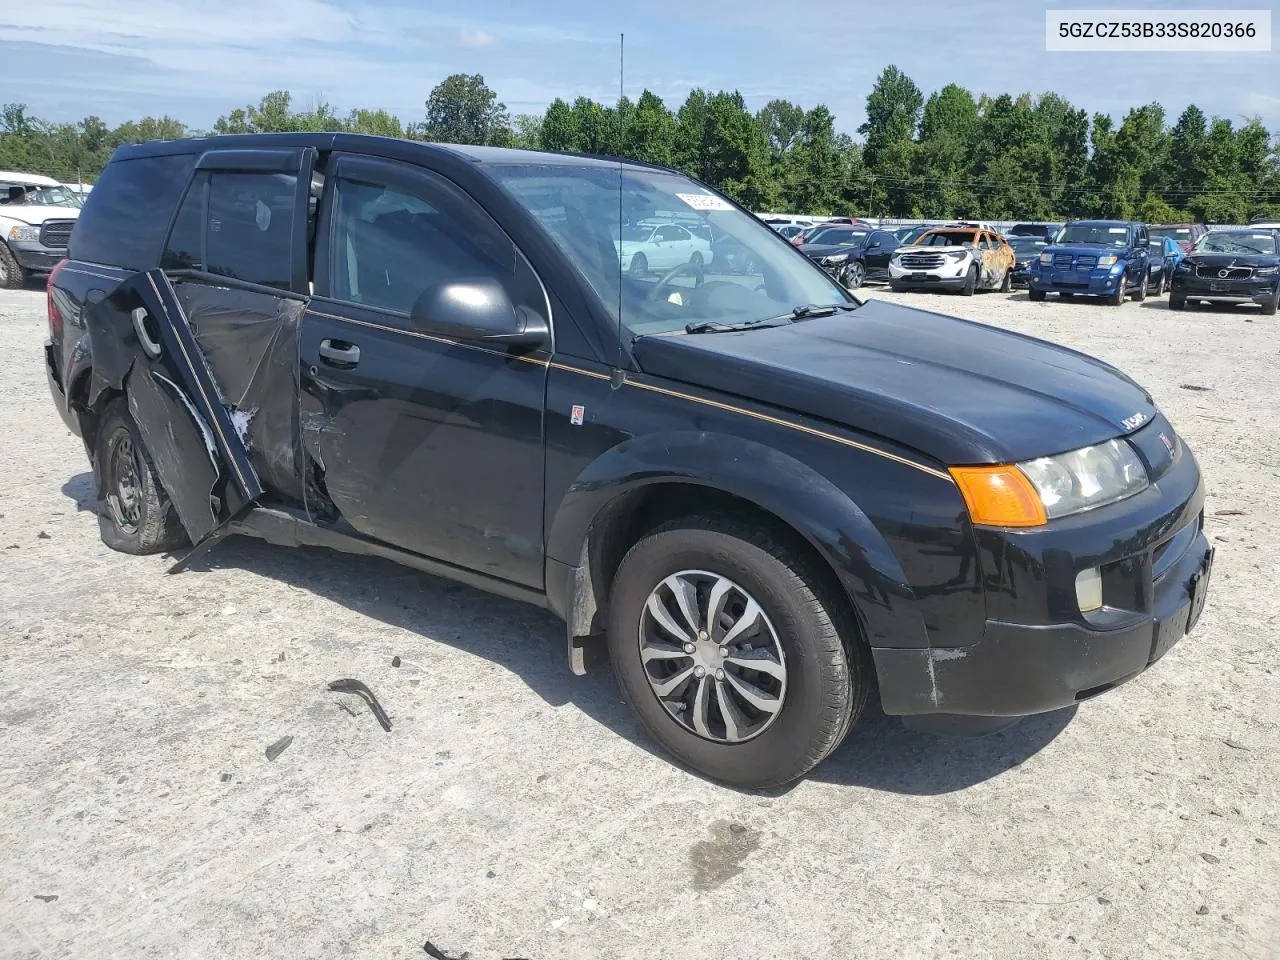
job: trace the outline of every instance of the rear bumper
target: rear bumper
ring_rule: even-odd
[[[59,377],[54,357],[54,351],[58,348],[52,343],[46,343],[44,347],[45,359],[45,370],[51,395],[60,416],[70,431],[77,436],[81,436],[81,427],[78,419],[69,407],[66,391]]]

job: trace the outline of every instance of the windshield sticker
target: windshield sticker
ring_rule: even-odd
[[[1126,228],[1108,228],[1108,233],[1113,234],[1124,234],[1127,232]]]
[[[693,209],[707,211],[726,211],[734,209],[729,202],[719,197],[708,194],[694,193],[675,193],[677,197]]]
[[[1272,238],[1268,235],[1264,234],[1253,234],[1250,239],[1261,240],[1268,240]]]

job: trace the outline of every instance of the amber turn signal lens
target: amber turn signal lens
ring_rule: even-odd
[[[952,467],[950,472],[961,492],[973,523],[992,526],[1015,527],[1029,527],[1044,525],[1047,519],[1043,504],[1036,490],[1027,478],[1015,465]]]

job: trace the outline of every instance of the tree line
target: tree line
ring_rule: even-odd
[[[835,130],[835,116],[822,104],[809,109],[778,98],[752,114],[739,92],[693,90],[675,112],[651,91],[607,105],[584,97],[553,101],[543,113],[511,115],[481,75],[450,75],[430,92],[422,119],[406,124],[383,109],[354,109],[343,115],[321,100],[299,109],[288,91],[277,91],[219,118],[208,133],[347,131],[432,141],[607,154],[678,168],[722,190],[753,210],[927,219],[975,218],[1057,220],[1085,216],[1167,221],[1244,222],[1254,215],[1280,217],[1280,146],[1258,119],[1212,118],[1192,104],[1171,125],[1160,103],[1135,106],[1116,124],[1112,116],[1076,108],[1057,93],[976,95],[956,83],[926,95],[905,73],[891,65],[882,71],[867,97],[860,142]],[[64,181],[93,180],[120,144],[203,134],[170,117],[147,117],[111,128],[92,115],[77,123],[54,123],[30,116],[22,103],[0,107],[0,168],[45,173]]]

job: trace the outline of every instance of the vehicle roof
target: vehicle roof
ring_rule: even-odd
[[[37,174],[6,171],[0,171],[0,181],[16,184],[25,184],[43,186],[60,186],[60,182],[52,178]]]
[[[1184,227],[1189,228],[1199,226],[1199,224],[1188,222],[1179,222],[1175,223],[1166,223],[1150,224],[1149,227],[1153,229],[1162,228],[1180,228]]]
[[[1072,221],[1067,225],[1082,225],[1089,226],[1093,225],[1102,226],[1116,226],[1135,227],[1144,225],[1138,221],[1129,221],[1114,219],[1084,219]]]
[[[112,160],[176,154],[201,153],[208,150],[295,147],[313,147],[318,150],[345,149],[360,149],[376,155],[381,152],[392,153],[401,158],[418,154],[424,158],[445,153],[482,165],[490,164],[588,167],[616,169],[620,166],[640,170],[663,170],[667,169],[638,161],[586,154],[560,153],[484,146],[429,143],[398,138],[346,133],[263,133],[259,134],[236,134],[149,142],[120,146]]]

